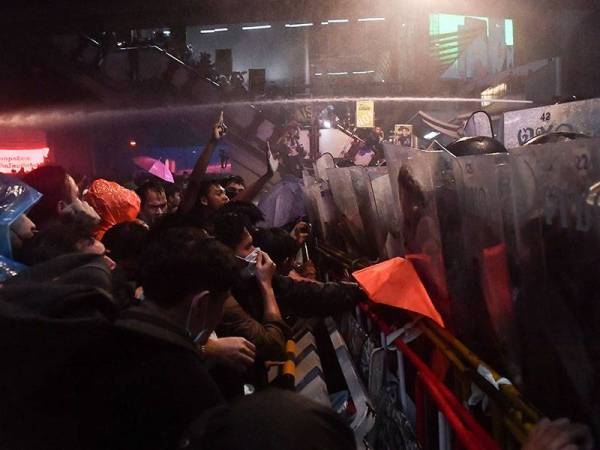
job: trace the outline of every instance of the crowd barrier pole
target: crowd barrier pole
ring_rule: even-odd
[[[519,443],[523,443],[531,429],[543,416],[536,408],[524,399],[518,389],[510,383],[503,384],[493,383],[501,379],[501,375],[491,368],[448,331],[433,322],[411,313],[415,325],[433,345],[450,363],[457,372],[464,388],[474,384],[491,400],[492,410],[492,432],[497,442],[504,442],[507,432]],[[319,242],[317,248],[320,254],[339,265],[347,272],[368,266],[368,261],[353,259],[346,254],[326,244]],[[444,386],[439,390],[446,396],[451,395],[452,399],[448,400],[449,404],[456,407],[461,406],[456,412],[468,424],[477,423],[476,429],[484,430],[468,412],[446,385],[430,370],[431,374]],[[371,310],[368,304],[362,303],[358,309],[365,314],[366,320],[375,322],[384,333],[392,329]],[[403,353],[416,367],[409,355],[420,360],[423,365],[428,366],[400,339],[395,339],[394,343],[400,351],[400,358]],[[462,389],[459,398],[467,398],[467,389]],[[417,436],[419,433],[419,420],[417,420]],[[414,401],[418,405],[420,400],[417,396]],[[454,429],[452,421],[448,417],[448,422]],[[493,439],[484,431],[489,440]],[[402,407],[406,406],[402,401]],[[401,400],[403,394],[401,389]]]
[[[426,388],[428,393],[435,402],[441,413],[445,416],[457,437],[467,449],[496,450],[500,448],[496,443],[466,409],[450,390],[441,382],[427,364],[398,336],[393,342],[396,346],[411,362],[418,372],[418,377]],[[393,330],[374,313],[365,302],[359,306],[384,333],[389,334]],[[420,427],[417,421],[417,434]],[[420,417],[418,411],[416,417]],[[416,398],[419,404],[420,399]]]
[[[486,365],[479,357],[469,350],[466,346],[450,333],[436,324],[429,322],[423,325],[428,328],[440,336],[458,352],[474,367],[485,366],[492,374],[495,380],[501,378],[501,375],[497,373],[494,369]],[[501,384],[500,389],[508,398],[511,403],[526,415],[529,420],[533,423],[537,423],[543,417],[538,409],[525,401],[518,390],[511,384]]]
[[[296,368],[295,361],[296,353],[295,342],[289,339],[286,343],[286,360],[282,368],[282,376],[285,388],[289,390],[295,390],[296,374]]]

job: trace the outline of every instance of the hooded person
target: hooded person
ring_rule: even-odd
[[[39,201],[42,195],[33,188],[13,177],[0,174],[0,283],[5,281],[23,270],[25,266],[13,260],[13,252],[18,251],[21,247],[24,241],[33,237],[35,230],[35,225],[26,215],[27,211]]]
[[[94,209],[100,217],[100,222],[97,226],[95,232],[95,238],[101,240],[108,229],[120,223],[132,221],[139,215],[141,202],[139,196],[133,191],[125,188],[117,183],[108,181],[103,179],[97,179],[91,185],[84,198]]]

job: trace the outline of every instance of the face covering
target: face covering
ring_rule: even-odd
[[[247,264],[241,272],[242,279],[250,279],[254,277],[256,272],[256,262],[258,255],[261,249],[257,247],[256,249],[244,258],[237,256],[237,258],[246,262]]]

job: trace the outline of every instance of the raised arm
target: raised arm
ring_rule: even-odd
[[[267,169],[266,173],[255,182],[232,199],[238,201],[252,202],[261,192],[264,187],[273,176],[277,168],[277,160],[274,159],[270,150],[269,144],[267,143],[268,148],[266,154],[266,161]]]
[[[224,314],[221,322],[217,328],[217,333],[221,336],[238,336],[252,343],[255,347],[255,356],[264,360],[281,360],[285,358],[285,344],[287,335],[289,331],[283,320],[269,320],[265,318],[261,323],[250,316],[237,302],[233,297],[229,297],[225,303]]]
[[[182,200],[178,209],[178,212],[183,214],[188,213],[192,210],[196,202],[200,186],[209,164],[211,158],[217,143],[226,132],[226,127],[223,122],[223,114],[222,111],[219,120],[214,124],[210,139],[206,146],[203,150],[198,159],[191,174],[187,187],[182,196]]]
[[[257,256],[256,265],[256,276],[263,299],[264,312],[263,316],[266,321],[281,321],[282,318],[279,307],[277,303],[272,283],[275,272],[276,266],[267,254],[261,251]]]

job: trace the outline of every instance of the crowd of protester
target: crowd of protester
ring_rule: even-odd
[[[364,293],[354,284],[318,282],[315,265],[296,263],[296,256],[309,236],[309,224],[280,215],[265,217],[278,201],[293,201],[297,191],[297,161],[288,155],[279,158],[284,178],[279,194],[262,209],[253,203],[275,172],[271,158],[265,175],[249,186],[237,175],[224,180],[206,179],[207,165],[225,128],[219,122],[185,185],[165,184],[150,180],[138,186],[135,192],[112,181],[95,179],[83,193],[73,178],[60,166],[44,166],[20,178],[4,176],[0,179],[0,283],[0,343],[4,366],[0,378],[0,447],[10,449],[196,449],[355,449],[354,437],[348,425],[331,410],[288,391],[268,388],[266,366],[285,359],[285,343],[296,318],[326,317],[352,310]],[[585,430],[564,422],[544,425],[546,431],[533,436],[546,441],[552,433],[566,442],[585,436]],[[245,395],[250,384],[257,393]]]
[[[347,424],[332,411],[288,392],[268,389],[265,364],[284,360],[292,319],[300,317],[321,317],[351,309],[362,294],[356,286],[318,282],[310,265],[306,279],[294,258],[308,237],[308,224],[295,220],[286,228],[261,228],[265,214],[252,202],[273,175],[271,164],[265,175],[250,186],[239,176],[221,180],[205,178],[206,167],[224,128],[218,123],[185,186],[149,180],[132,190],[108,180],[96,179],[81,193],[72,176],[59,166],[43,166],[19,178],[3,175],[0,216],[3,222],[1,317],[4,336],[2,348],[5,363],[14,367],[2,376],[1,448],[130,448],[242,448],[326,448],[355,448],[354,437]],[[245,399],[244,386],[250,385],[258,392]]]

